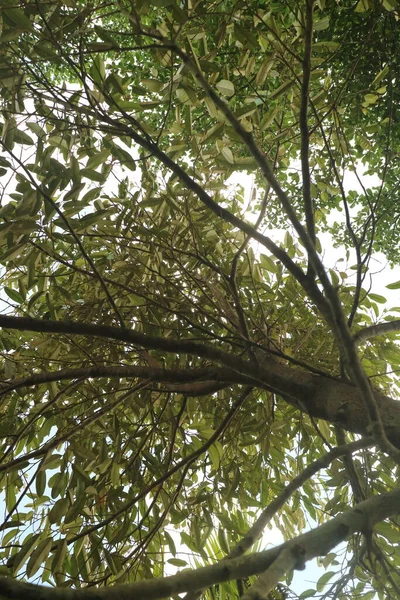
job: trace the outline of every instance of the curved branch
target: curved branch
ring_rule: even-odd
[[[99,588],[84,588],[77,590],[66,588],[54,588],[25,583],[6,577],[0,577],[0,595],[4,600],[20,598],[28,600],[157,600],[190,591],[196,591],[220,583],[261,573],[267,570],[276,561],[282,552],[292,552],[301,557],[302,563],[326,554],[337,545],[356,533],[368,532],[378,523],[389,517],[400,514],[400,487],[391,492],[370,498],[318,527],[274,548],[261,552],[223,561],[217,564],[194,570],[185,569],[175,575],[163,578],[154,578],[130,584]],[[301,568],[302,564],[297,564],[297,568]]]
[[[172,389],[170,384],[177,384],[173,386],[174,391],[199,394],[209,393],[204,390],[211,389],[218,385],[218,389],[234,383],[250,383],[250,379],[226,368],[218,368],[210,367],[190,369],[167,369],[148,366],[96,366],[68,369],[39,373],[22,378],[5,382],[5,387],[0,387],[0,397],[16,389],[58,381],[95,378],[108,378],[125,379],[138,378],[166,384],[168,389]]]
[[[340,425],[346,430],[364,435],[370,434],[370,420],[365,407],[362,391],[352,384],[327,376],[318,375],[267,359],[262,365],[251,361],[242,359],[213,345],[208,345],[189,339],[183,340],[150,336],[137,331],[110,326],[73,322],[57,321],[0,315],[0,327],[20,330],[71,335],[84,335],[112,339],[148,349],[155,349],[175,354],[184,353],[207,359],[220,364],[252,381],[252,385],[273,391],[302,412],[306,412],[314,418],[320,418]],[[400,403],[370,387],[368,392],[372,395],[388,438],[394,446],[400,448]]]
[[[374,440],[370,438],[364,438],[364,439],[338,446],[310,464],[286,486],[283,490],[262,512],[256,521],[245,535],[230,552],[227,558],[235,558],[244,554],[261,536],[265,527],[277,512],[297,489],[298,489],[309,479],[320,470],[327,467],[336,459],[344,455],[348,455],[360,449],[365,448],[374,444]]]
[[[240,600],[268,600],[270,593],[277,585],[282,578],[293,569],[300,568],[298,563],[303,561],[303,549],[292,545],[282,549],[275,561],[260,575],[258,579],[250,589],[246,591]]]
[[[375,325],[369,326],[359,331],[354,334],[353,339],[356,344],[359,344],[363,341],[382,334],[393,332],[400,333],[400,320],[393,320],[393,321],[382,323]]]
[[[328,303],[317,286],[309,280],[303,271],[288,255],[283,249],[278,246],[269,238],[216,202],[199,183],[198,183],[177,163],[173,159],[160,149],[158,145],[147,137],[138,133],[137,128],[140,132],[140,124],[127,113],[120,109],[119,111],[129,124],[114,119],[105,112],[94,111],[83,107],[73,106],[74,110],[85,113],[107,124],[110,127],[103,127],[103,131],[114,134],[119,133],[127,136],[157,159],[175,174],[190,190],[194,192],[202,203],[220,218],[247,234],[267,248],[288,270],[297,280],[327,320],[331,323]],[[208,84],[197,70],[189,57],[179,48],[168,40],[164,40],[163,47],[168,47],[175,51],[194,74],[201,85],[224,114],[245,143],[259,165],[264,175],[278,197],[308,251],[308,235],[298,220],[289,199],[277,181],[265,156],[255,142],[252,135],[244,130],[242,126],[225,103]],[[70,102],[57,101],[71,108]],[[313,261],[316,255],[313,247]]]
[[[360,390],[369,421],[369,425],[378,443],[396,462],[400,465],[400,450],[392,444],[386,434],[382,416],[379,411],[374,394],[369,381],[364,371],[342,309],[341,301],[337,290],[332,284],[323,264],[308,233],[299,220],[289,198],[275,177],[268,161],[254,139],[253,135],[245,130],[241,123],[231,111],[227,103],[221,99],[189,56],[176,45],[157,33],[141,32],[161,40],[165,46],[176,52],[209,96],[224,115],[245,144],[257,162],[263,174],[273,189],[289,219],[299,236],[307,252],[310,265],[316,272],[324,289],[326,298],[321,293],[314,281],[307,277],[298,266],[294,265],[299,274],[296,278],[322,313],[341,344],[348,368],[354,382]],[[201,200],[208,206],[216,205],[218,209],[217,213],[222,218],[222,208],[209,197],[203,201],[201,193],[196,192]],[[185,172],[166,155],[160,159],[169,169],[172,162],[175,173],[177,168]],[[184,182],[184,175],[193,183],[192,179],[186,174],[178,175]],[[289,257],[284,252],[283,263]],[[228,221],[233,224],[233,220]]]
[[[303,382],[299,381],[299,373],[287,367],[287,372],[284,377],[275,371],[276,364],[272,360],[263,367],[253,362],[244,360],[232,354],[211,345],[204,344],[190,339],[182,340],[152,336],[130,329],[122,329],[118,327],[77,322],[57,321],[0,315],[0,327],[5,328],[46,333],[56,333],[70,335],[85,335],[95,337],[111,339],[149,349],[156,349],[175,354],[182,352],[218,362],[235,371],[252,379],[256,382],[276,391],[295,398],[310,396],[313,392],[313,386],[310,380]]]
[[[370,438],[364,438],[364,439],[339,446],[335,448],[310,464],[286,486],[283,490],[261,513],[257,519],[247,532],[223,560],[233,559],[244,555],[255,543],[262,535],[265,528],[272,518],[296,490],[300,488],[304,483],[320,470],[327,467],[337,458],[348,455],[362,448],[365,448],[374,444],[374,440]],[[199,591],[192,593],[188,593],[183,600],[197,600],[201,595]]]

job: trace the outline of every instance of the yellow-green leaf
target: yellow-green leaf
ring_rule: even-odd
[[[45,490],[46,484],[46,471],[42,470],[40,470],[36,478],[36,492],[39,497],[43,496]]]
[[[53,575],[57,574],[61,570],[67,551],[68,546],[66,537],[62,541],[58,541],[57,548],[54,555],[51,565],[51,571]]]
[[[370,9],[370,4],[369,0],[359,0],[355,8],[355,12],[356,12],[360,13],[365,12]]]
[[[47,557],[51,549],[53,542],[52,537],[47,537],[39,544],[32,554],[28,562],[26,570],[27,576],[31,577],[35,574],[42,564]]]
[[[48,517],[51,524],[56,523],[60,521],[61,517],[65,515],[67,511],[69,506],[69,499],[64,497],[57,501],[49,512]]]
[[[235,91],[233,83],[230,81],[225,79],[221,79],[216,85],[216,86],[218,90],[222,95],[227,96],[229,97],[234,95]]]
[[[16,574],[28,558],[32,553],[35,548],[36,544],[40,538],[40,534],[35,534],[24,542],[22,547],[20,551],[16,554],[11,556],[9,562],[14,574]]]

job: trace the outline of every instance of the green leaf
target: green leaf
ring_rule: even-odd
[[[317,590],[313,589],[307,589],[300,594],[299,598],[302,600],[313,596],[316,594]]]
[[[88,179],[101,183],[104,183],[105,177],[103,174],[96,171],[92,169],[84,168],[82,169],[81,170],[81,176]]]
[[[397,4],[396,0],[381,0],[381,2],[384,8],[389,12],[394,11],[398,8],[398,4]]]
[[[48,537],[41,541],[30,557],[27,565],[26,572],[28,577],[32,577],[39,569],[42,564],[47,557],[50,551],[53,544],[53,540],[52,537]]]
[[[3,531],[7,529],[14,528],[18,528],[24,525],[25,524],[23,521],[9,520],[1,525],[0,527],[0,531]]]
[[[185,560],[177,558],[170,558],[172,559],[168,559],[167,562],[172,565],[179,567],[186,567],[188,563]]]
[[[96,153],[89,158],[86,165],[86,169],[92,170],[103,164],[109,158],[110,154],[110,150],[106,149]]]
[[[83,490],[82,490],[80,495],[78,496],[76,500],[69,509],[66,515],[65,516],[65,523],[69,523],[72,522],[77,518],[84,506],[86,501],[86,497]]]
[[[367,11],[371,8],[370,1],[371,0],[359,0],[355,8],[355,12],[362,13]]]
[[[246,48],[250,47],[251,48],[257,48],[258,44],[257,37],[253,34],[252,29],[244,27],[239,23],[235,21],[234,28],[234,32],[235,36],[240,43]]]
[[[389,65],[385,65],[383,69],[379,70],[379,71],[375,77],[371,85],[371,88],[375,88],[380,82],[383,78],[385,78],[389,71],[390,70]]]
[[[221,151],[221,153],[225,159],[226,159],[229,164],[234,164],[234,159],[233,154],[230,148],[226,147],[223,147]]]
[[[276,266],[273,260],[269,256],[264,254],[260,254],[260,258],[261,266],[264,269],[273,273],[274,273],[278,270],[276,270]]]
[[[325,15],[325,16],[318,20],[313,24],[313,29],[316,31],[321,31],[327,29],[329,26],[330,21],[330,17],[329,15]]]
[[[147,87],[150,91],[155,92],[160,92],[164,86],[165,84],[162,82],[152,79],[143,79],[141,82],[143,86]]]
[[[175,558],[176,552],[176,546],[174,541],[171,535],[166,531],[164,531],[164,536],[166,540],[170,551]]]
[[[235,93],[235,89],[233,83],[230,81],[225,79],[221,79],[216,85],[216,86],[218,90],[222,95],[227,96],[229,97],[234,95]]]
[[[16,128],[15,127],[14,136],[14,142],[24,145],[34,145],[34,142],[32,138],[24,131],[20,129]]]
[[[218,539],[220,546],[222,550],[225,554],[229,554],[230,550],[225,531],[222,527],[218,527]]]
[[[50,511],[48,515],[49,522],[53,524],[60,522],[61,519],[67,512],[70,504],[68,498],[62,498],[56,502]]]
[[[136,169],[136,161],[133,159],[132,155],[122,148],[119,147],[114,144],[112,144],[111,148],[111,152],[114,157],[119,160],[122,166],[125,166],[134,172]]]
[[[87,45],[90,52],[106,52],[110,50],[114,50],[115,44],[111,42],[92,42]],[[95,82],[99,83],[99,80]]]
[[[21,304],[24,300],[24,299],[21,294],[17,291],[7,287],[4,287],[4,290],[8,297],[19,304]]]
[[[104,548],[104,554],[106,561],[107,564],[110,569],[111,573],[115,575],[119,573],[119,569],[117,565],[112,554],[106,549],[108,548]]]
[[[328,571],[323,574],[319,579],[317,583],[317,591],[320,592],[324,589],[325,586],[336,573],[333,571]]]
[[[6,18],[10,20],[12,24],[13,24],[18,28],[23,31],[32,31],[34,30],[32,22],[30,20],[24,13],[21,9],[16,7],[14,8],[7,8],[3,11]]]
[[[46,472],[41,470],[40,470],[36,478],[36,492],[38,496],[39,497],[43,496],[46,486],[46,480],[47,482],[46,476]]]
[[[369,93],[364,96],[365,101],[371,104],[375,103],[379,98],[380,97],[376,94]]]
[[[20,569],[32,553],[40,539],[40,534],[34,534],[26,540],[24,542],[21,549],[17,553],[12,555],[9,562],[15,575]]]
[[[66,537],[61,541],[57,541],[57,547],[52,560],[51,565],[51,571],[52,575],[56,577],[57,584],[58,582],[59,584],[58,577],[63,570],[64,563],[67,552],[68,547]]]
[[[295,80],[293,79],[283,83],[276,89],[270,94],[270,99],[273,100],[277,99],[280,96],[286,92],[295,84]]]
[[[381,304],[385,304],[387,301],[387,299],[381,295],[373,293],[369,293],[368,295],[369,299]]]

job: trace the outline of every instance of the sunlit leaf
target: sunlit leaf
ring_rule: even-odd
[[[217,88],[223,96],[230,96],[234,95],[235,91],[234,86],[232,82],[225,79],[221,79],[216,85]]]

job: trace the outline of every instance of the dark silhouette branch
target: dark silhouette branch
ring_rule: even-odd
[[[220,389],[234,383],[250,383],[250,379],[226,368],[219,368],[209,367],[194,369],[167,369],[148,366],[106,366],[102,365],[87,367],[66,369],[55,371],[39,373],[3,383],[4,388],[0,386],[0,398],[13,390],[58,381],[67,380],[108,378],[113,379],[144,379],[162,384],[170,391],[196,395],[203,395],[216,387]]]
[[[308,122],[309,91],[311,68],[311,57],[313,26],[313,18],[314,0],[307,0],[305,8],[306,11],[304,29],[304,43],[303,72],[301,92],[301,103],[299,120],[301,135],[301,160],[302,178],[303,200],[307,231],[313,244],[315,244],[316,237],[315,232],[314,211],[311,190],[311,182],[309,158],[309,141],[310,135]]]

